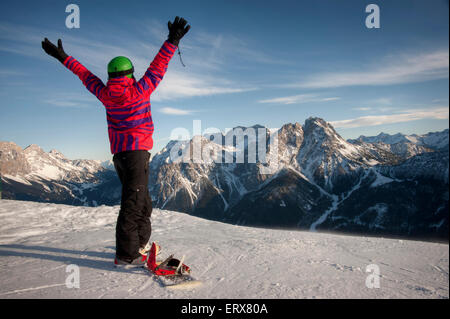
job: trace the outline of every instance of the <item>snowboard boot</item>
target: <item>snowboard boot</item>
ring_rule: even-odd
[[[136,267],[143,267],[146,265],[148,254],[151,248],[151,246],[148,242],[145,247],[141,247],[139,250],[140,256],[136,258],[133,260],[127,260],[116,256],[114,262],[115,267],[124,266],[127,268]],[[161,248],[159,245],[155,243],[156,249],[156,255],[160,254]]]
[[[147,243],[146,246],[139,249],[139,253],[146,259],[147,259],[148,254],[151,248],[151,244],[149,243]],[[156,251],[156,256],[160,254],[161,249],[160,245],[158,245],[155,241]]]
[[[142,256],[142,255],[132,260],[125,260],[120,258],[116,256],[114,263],[115,267],[134,268],[140,267],[144,267],[146,266],[147,256]]]

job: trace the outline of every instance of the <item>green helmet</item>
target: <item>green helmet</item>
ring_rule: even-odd
[[[129,78],[133,77],[134,68],[131,61],[127,58],[123,56],[119,56],[114,58],[108,63],[108,72],[109,78],[113,78],[117,77],[126,76]]]

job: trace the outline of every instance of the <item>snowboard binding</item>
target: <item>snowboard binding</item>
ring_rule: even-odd
[[[173,258],[173,255],[171,255],[162,262],[157,262],[156,259],[157,249],[158,251],[157,247],[154,242],[148,254],[147,261],[147,268],[153,273],[158,276],[165,276],[170,277],[181,276],[190,274],[190,269],[187,265],[183,264],[184,257],[180,260]]]

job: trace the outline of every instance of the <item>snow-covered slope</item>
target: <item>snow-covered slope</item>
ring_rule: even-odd
[[[132,272],[113,268],[115,223],[119,207],[87,207],[0,200],[0,298],[239,298],[449,298],[449,244],[377,238],[346,236],[295,231],[271,230],[236,226],[206,220],[180,213],[155,209],[152,216],[153,230],[152,239],[158,241],[163,249],[162,258],[173,252],[177,256],[186,255],[185,262],[192,267],[194,275],[205,283],[191,291],[170,290],[162,288],[143,268]],[[80,288],[67,288],[65,282],[72,271],[66,272],[67,265],[78,265],[80,273]],[[380,272],[380,287],[370,289],[366,285],[368,265],[376,265]]]

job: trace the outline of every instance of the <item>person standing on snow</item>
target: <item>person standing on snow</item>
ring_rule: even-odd
[[[175,52],[182,37],[189,31],[190,27],[183,18],[176,17],[173,22],[168,21],[169,35],[143,77],[138,81],[133,77],[134,67],[128,58],[120,56],[111,60],[108,65],[108,81],[106,85],[73,57],[66,54],[63,49],[61,39],[58,40],[58,46],[53,45],[46,37],[42,43],[42,47],[46,53],[57,59],[66,67],[79,77],[88,90],[92,93],[102,102],[106,109],[110,146],[115,168],[122,185],[121,206],[116,227],[116,257],[114,263],[118,265],[145,265],[146,255],[150,247],[149,242],[151,231],[150,217],[152,210],[152,204],[148,189],[148,165],[150,157],[149,151],[153,146],[152,136],[154,129],[151,113],[150,95],[156,88],[162,79],[166,71],[170,60]]]

